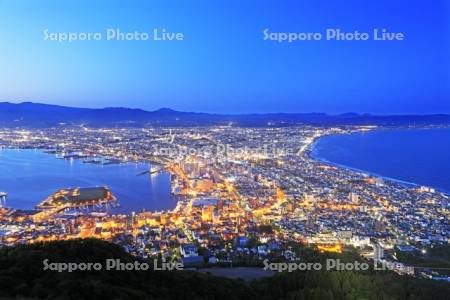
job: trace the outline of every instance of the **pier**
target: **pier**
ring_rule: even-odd
[[[148,174],[152,175],[157,174],[160,172],[164,171],[164,167],[163,166],[159,167],[151,166],[148,171],[145,171],[138,174],[138,176]]]
[[[54,215],[59,213],[67,209],[77,209],[92,206],[94,206],[117,202],[116,198],[107,187],[95,187],[91,188],[86,188],[64,189],[59,190],[37,205],[36,208],[42,210],[32,218],[34,222],[41,222],[46,221]]]

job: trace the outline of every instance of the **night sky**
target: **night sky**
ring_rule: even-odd
[[[152,110],[167,106],[175,110],[226,113],[273,112],[364,112],[381,114],[396,113],[450,113],[449,55],[450,23],[449,2],[445,0],[425,1],[395,1],[391,0],[361,1],[232,1],[167,1],[63,1],[0,1],[0,101],[17,102],[28,101],[83,107],[102,107],[117,106],[136,107]],[[272,32],[320,32],[338,28],[343,32],[367,32],[372,37],[366,41],[343,41],[329,40],[281,42],[264,39],[263,29]],[[103,33],[102,40],[63,42],[45,39],[46,28],[48,33],[80,32]],[[123,32],[137,31],[151,33],[149,41],[126,41],[106,40],[107,28],[116,28]],[[404,41],[373,41],[372,36],[375,28],[404,34]],[[154,29],[183,33],[183,41],[151,41]]]

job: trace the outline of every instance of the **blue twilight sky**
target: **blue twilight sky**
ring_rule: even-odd
[[[268,112],[307,112],[316,111],[334,113],[348,112],[393,113],[450,113],[450,94],[449,73],[450,35],[449,0],[412,0],[292,1],[236,0],[220,1],[202,0],[180,1],[60,1],[0,0],[0,101],[20,102],[29,101],[86,107],[122,106],[143,108],[150,110],[167,107],[179,110],[227,113]],[[369,32],[372,38],[374,28],[405,33],[405,41],[306,41],[288,42],[265,41],[263,31],[266,27],[271,32],[323,32],[329,28],[339,28],[345,32]],[[155,29],[184,33],[184,41],[105,41],[107,28],[117,28],[124,32],[130,31],[151,32]],[[103,34],[101,41],[76,41],[71,43],[44,40],[44,29],[50,32],[99,32]]]

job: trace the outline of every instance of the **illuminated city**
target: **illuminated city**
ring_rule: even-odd
[[[177,258],[195,261],[199,248],[208,249],[210,262],[232,260],[236,257],[248,256],[261,260],[282,249],[286,242],[293,241],[316,247],[319,251],[341,253],[345,247],[356,247],[364,257],[389,262],[390,257],[383,253],[410,247],[420,248],[447,243],[450,236],[448,228],[449,206],[448,195],[429,187],[408,186],[392,181],[316,161],[310,155],[311,146],[317,139],[326,135],[370,131],[378,128],[373,126],[315,127],[311,126],[248,128],[218,126],[186,128],[107,128],[68,127],[48,129],[19,130],[5,129],[0,131],[0,146],[5,149],[39,149],[60,158],[95,164],[134,162],[146,162],[152,164],[146,176],[150,177],[161,171],[171,173],[171,194],[178,202],[175,209],[164,211],[136,211],[129,215],[109,213],[107,208],[121,203],[108,188],[81,187],[77,189],[57,191],[47,199],[36,199],[36,210],[19,210],[3,205],[0,216],[2,245],[94,237],[123,245],[130,253],[143,258],[161,256],[170,259]],[[413,268],[397,263],[395,271],[401,274],[414,274]],[[104,212],[79,210],[90,206],[105,206]],[[2,193],[3,204],[7,203],[7,193]],[[290,251],[283,251],[286,258]]]
[[[28,1],[0,0],[0,299],[99,300],[448,300],[450,289],[450,0],[253,1],[81,0],[48,0]]]

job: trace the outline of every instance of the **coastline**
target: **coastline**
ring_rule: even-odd
[[[22,205],[25,199],[24,195],[19,197],[15,191],[6,191],[11,195],[15,196],[13,200],[22,203],[19,205],[13,205],[11,208],[22,210],[35,210],[37,204],[51,194],[59,189],[68,189],[107,186],[112,189],[113,194],[122,194],[118,207],[107,213],[111,215],[129,215],[133,212],[150,211],[172,211],[177,205],[169,190],[168,194],[169,198],[163,198],[168,201],[157,201],[156,197],[150,201],[140,201],[137,196],[129,196],[134,193],[127,193],[124,198],[123,190],[119,189],[117,181],[109,184],[93,183],[95,184],[70,184],[52,187],[48,189],[48,192],[45,196],[38,198],[34,201],[28,201],[27,205]],[[36,148],[22,148],[12,147],[8,148],[4,147],[0,149],[0,155],[4,150],[6,154],[9,151],[16,153],[21,153],[26,156],[27,152],[34,153],[39,153],[54,163],[60,163],[63,162],[69,169],[75,164],[80,168],[94,169],[113,168],[113,170],[127,170],[131,168],[129,172],[129,178],[138,178],[147,173],[151,163],[142,160],[138,161],[124,161],[113,163],[101,164],[89,163],[83,162],[83,158],[61,158],[54,154],[46,152],[46,149]],[[139,203],[157,203],[163,202],[168,206],[163,208],[135,207]],[[149,182],[151,191],[146,192],[145,196],[153,196],[153,183]],[[144,174],[139,173],[139,169],[143,170]],[[136,173],[132,172],[136,167]],[[12,199],[8,199],[10,204]],[[86,180],[91,181],[90,177]],[[161,174],[166,173],[168,172],[161,172]],[[103,158],[108,159],[104,155]],[[104,174],[108,174],[105,170]],[[111,180],[109,178],[104,180]],[[170,181],[169,188],[170,190]]]
[[[422,184],[391,177],[367,170],[361,169],[338,163],[330,161],[322,157],[315,153],[314,148],[319,140],[326,137],[333,136],[338,136],[348,134],[352,134],[361,133],[361,131],[356,130],[349,132],[328,134],[322,135],[314,139],[308,146],[304,154],[307,158],[320,163],[331,166],[339,168],[346,171],[354,172],[362,174],[369,176],[380,178],[386,181],[397,184],[407,188],[418,188],[423,186],[431,188],[435,190],[436,192],[445,194],[446,195],[450,195],[450,191],[443,188],[432,186]],[[450,128],[443,125],[443,127],[412,127],[414,128],[406,127],[399,127],[395,128],[385,127],[378,127],[364,132],[369,132],[391,130],[427,130],[439,128]]]

